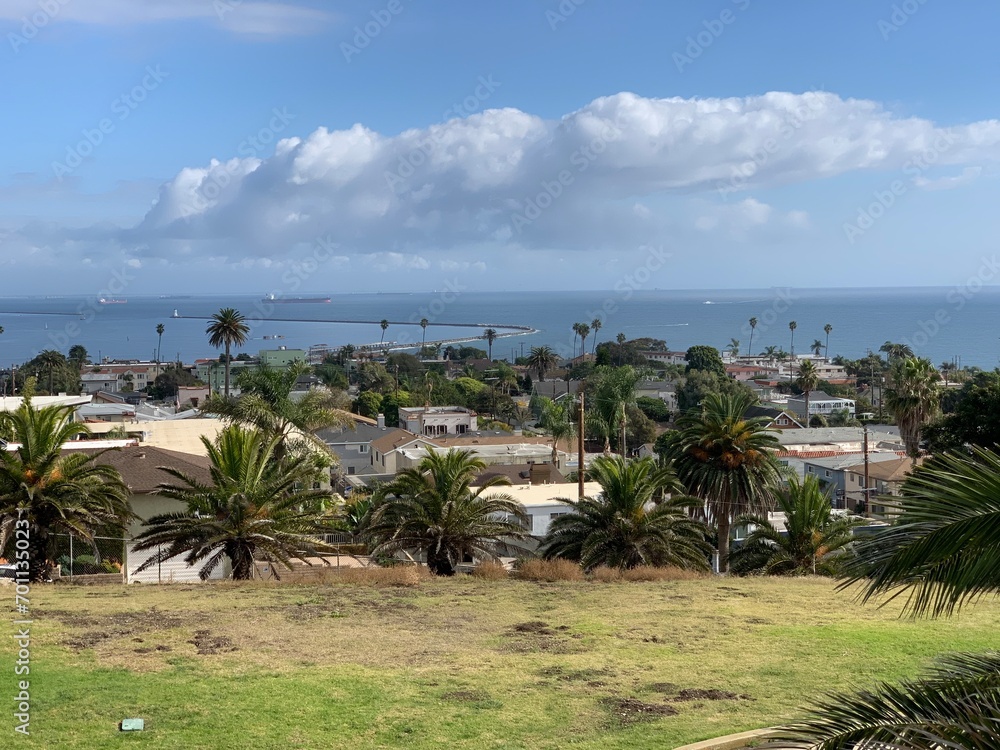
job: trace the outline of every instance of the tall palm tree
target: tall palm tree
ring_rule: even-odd
[[[804,392],[805,410],[805,426],[810,427],[809,403],[810,393],[817,388],[819,381],[819,376],[814,363],[810,360],[805,360],[799,363],[796,385]]]
[[[640,565],[669,566],[707,570],[711,546],[706,542],[704,525],[688,516],[687,509],[701,504],[698,499],[681,495],[662,500],[664,493],[680,494],[682,489],[675,475],[668,468],[658,467],[651,457],[630,461],[620,456],[602,456],[595,460],[588,471],[592,479],[600,484],[602,491],[598,496],[575,501],[558,498],[572,510],[552,520],[541,550],[545,558],[564,558],[578,561],[587,570],[603,565],[620,569],[630,569]]]
[[[591,322],[590,326],[594,334],[594,341],[592,347],[592,354],[596,356],[597,334],[603,326],[603,324],[600,318],[596,318]]]
[[[829,338],[833,328],[833,327],[830,323],[825,324],[823,329],[826,335],[825,355],[827,360],[829,361]]]
[[[885,389],[884,402],[894,415],[908,454],[914,461],[918,455],[921,430],[926,423],[940,411],[940,376],[928,359],[908,357],[895,360],[890,372],[889,381]]]
[[[37,356],[36,360],[39,365],[47,371],[48,375],[48,391],[49,395],[54,395],[54,372],[56,368],[62,366],[65,362],[65,358],[60,352],[53,350],[44,350]]]
[[[579,323],[579,333],[581,341],[581,357],[585,356],[585,341],[588,336],[590,332],[590,326],[586,323]]]
[[[492,328],[486,328],[483,334],[483,337],[486,341],[488,345],[488,358],[492,363],[492,346],[497,337],[497,331]]]
[[[718,529],[719,571],[726,572],[728,568],[731,521],[740,515],[765,513],[773,504],[774,492],[782,473],[774,452],[780,447],[775,433],[767,428],[768,417],[746,418],[745,413],[757,400],[745,391],[730,394],[708,393],[699,409],[691,409],[677,420],[678,431],[668,434],[666,455],[688,493],[702,499],[708,516]]]
[[[147,529],[136,537],[135,551],[156,551],[137,568],[142,571],[175,556],[184,555],[187,565],[201,565],[198,576],[205,581],[226,558],[231,562],[233,580],[249,580],[254,576],[255,559],[290,568],[292,558],[311,564],[308,558],[335,551],[318,536],[334,528],[335,518],[329,490],[306,489],[312,487],[313,467],[306,457],[278,461],[275,457],[277,438],[268,439],[259,431],[232,425],[222,431],[214,442],[202,437],[210,463],[211,482],[204,483],[170,467],[159,467],[179,482],[160,484],[156,494],[186,503],[185,511],[157,515],[147,521]]]
[[[165,331],[165,326],[161,323],[156,326],[155,330],[158,336],[157,352],[156,357],[156,374],[158,377],[160,370],[160,366],[161,358],[160,360],[161,350],[162,336]]]
[[[546,371],[553,368],[557,363],[557,357],[550,347],[545,346],[531,348],[528,360],[528,367],[538,373],[540,382],[544,382]]]
[[[559,442],[572,436],[574,432],[574,424],[569,406],[548,400],[542,408],[541,419],[542,426],[549,431],[552,439],[552,446],[551,461],[554,466],[558,464],[558,446]]]
[[[508,495],[491,492],[497,487],[510,484],[505,477],[497,476],[487,479],[481,486],[473,488],[471,484],[486,465],[468,451],[452,450],[445,453],[431,449],[415,468],[404,469],[389,483],[378,490],[364,534],[373,546],[373,555],[422,552],[430,570],[437,575],[453,575],[457,564],[467,555],[496,557],[506,541],[525,538],[528,534],[525,528],[527,517],[521,504]]]
[[[302,362],[294,362],[286,368],[279,369],[261,365],[241,370],[235,378],[241,392],[240,397],[227,399],[216,395],[206,402],[204,409],[230,422],[255,428],[263,432],[266,439],[277,441],[274,450],[276,457],[282,458],[290,452],[313,454],[314,458],[331,458],[329,450],[324,441],[315,433],[319,430],[336,426],[352,427],[349,399],[341,392],[324,388],[312,388],[300,398],[293,398],[292,393],[299,378],[312,371],[310,366]]]
[[[426,330],[429,324],[429,320],[426,318],[422,318],[419,324],[421,326],[423,333],[422,344],[422,348],[426,346]]]
[[[230,354],[232,346],[242,347],[247,341],[250,329],[241,313],[233,308],[223,308],[212,316],[211,321],[206,329],[210,345],[216,348],[224,347],[225,353],[224,395],[228,398],[230,391]]]
[[[859,544],[844,586],[860,585],[863,602],[880,596],[903,597],[905,609],[916,615],[945,616],[987,594],[1000,594],[1000,454],[975,447],[968,452],[946,453],[932,457],[904,482],[901,497],[886,504],[899,516],[891,528]],[[945,657],[927,675],[895,685],[883,683],[856,695],[829,695],[813,703],[806,719],[782,731],[782,747],[828,750],[851,747],[988,749],[996,747],[997,727],[1000,723],[1000,653],[956,654]]]
[[[604,452],[607,456],[611,451],[611,442],[614,437],[619,437],[620,454],[626,455],[626,418],[627,408],[635,403],[635,389],[641,377],[640,371],[629,365],[616,368],[601,367],[592,379],[588,381],[592,386],[592,395],[588,395],[590,408],[587,420],[596,433],[604,437]]]
[[[380,347],[384,341],[384,335],[390,324],[387,319],[382,319],[380,323],[381,332],[380,341]]]
[[[739,549],[733,551],[730,558],[730,569],[737,574],[762,573],[770,575],[835,575],[847,558],[845,551],[853,540],[852,528],[860,523],[860,519],[833,515],[830,496],[823,492],[815,475],[807,475],[802,483],[795,477],[790,478],[787,487],[776,493],[778,509],[785,515],[785,531],[780,533],[767,516],[755,515],[741,516],[736,522],[755,526]]]
[[[0,431],[20,446],[15,450],[0,450],[0,551],[14,559],[13,543],[16,529],[25,529],[28,534],[27,563],[29,580],[33,582],[49,580],[53,564],[55,534],[71,534],[86,541],[92,541],[99,530],[120,533],[134,517],[129,505],[129,492],[117,471],[109,466],[95,462],[97,455],[76,451],[63,454],[64,444],[89,430],[86,425],[72,422],[73,407],[51,406],[37,409],[30,403],[35,381],[29,379],[24,388],[24,399],[15,411],[2,414]]]
[[[889,360],[910,358],[914,356],[914,352],[908,344],[900,343],[895,343],[887,341],[880,347],[879,351],[887,354]]]
[[[790,354],[794,358],[794,333],[797,327],[796,321],[790,321],[789,325],[789,329],[791,333]]]
[[[823,350],[824,346],[823,342],[818,339],[814,339],[814,342],[810,345],[810,349],[814,355],[818,357]]]
[[[757,317],[752,317],[748,320],[750,327],[750,336],[748,346],[748,353],[752,354],[752,345],[753,337],[758,321]]]
[[[616,342],[618,345],[618,365],[620,366],[622,363],[624,351],[624,345],[626,342],[626,338],[625,334],[620,332],[616,337]]]
[[[77,344],[69,348],[68,355],[68,360],[73,364],[75,371],[79,372],[84,366],[90,362],[89,353],[83,345]]]
[[[573,356],[575,359],[576,353],[576,348],[575,350],[576,342],[577,338],[580,336],[581,324],[577,322],[572,324],[571,328],[574,333],[573,346]]]

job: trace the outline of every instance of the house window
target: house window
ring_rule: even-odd
[[[348,466],[348,472],[347,470],[348,475],[354,475],[356,471],[355,467],[353,466]]]
[[[826,470],[825,473],[825,477],[829,477],[831,476],[831,472],[828,470]]]
[[[369,451],[369,445],[365,444],[363,444],[359,446],[359,452],[362,454],[367,454]]]

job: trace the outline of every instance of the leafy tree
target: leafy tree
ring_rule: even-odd
[[[224,347],[225,353],[224,397],[228,398],[230,393],[230,352],[232,346],[243,346],[247,341],[250,331],[243,315],[233,308],[223,308],[212,316],[211,321],[206,329],[210,345],[217,348]]]
[[[669,421],[671,414],[666,404],[662,399],[645,396],[636,398],[636,405],[648,418],[657,422],[665,422]]]
[[[372,391],[365,391],[360,393],[355,402],[355,406],[357,413],[365,417],[374,418],[377,414],[382,413],[383,403],[383,398],[379,393]]]
[[[707,346],[694,346],[688,349],[685,358],[687,365],[685,369],[687,373],[696,370],[715,373],[720,379],[728,377],[726,372],[725,367],[718,350],[713,347]]]
[[[886,531],[859,543],[844,586],[860,585],[862,601],[884,596],[903,597],[905,609],[916,615],[947,615],[984,595],[1000,593],[1000,504],[1000,455],[975,447],[970,454],[942,454],[931,458],[905,481],[900,498],[889,505],[899,514],[896,523]],[[854,747],[891,747],[930,750],[940,748],[984,749],[996,747],[996,727],[1000,721],[1000,655],[991,653],[947,655],[929,674],[897,686],[883,683],[856,695],[830,695],[813,703],[806,719],[782,731],[783,746],[821,750]]]
[[[386,361],[386,370],[395,374],[398,367],[398,375],[403,378],[415,378],[421,376],[425,369],[423,363],[414,355],[407,353],[394,353],[389,355]]]
[[[81,434],[90,434],[86,425],[72,422],[73,407],[52,406],[35,409],[31,401],[35,384],[30,378],[25,387],[23,400],[15,411],[0,414],[0,431],[20,446],[15,450],[0,450],[0,549],[22,569],[27,566],[29,581],[36,582],[49,580],[53,564],[55,534],[72,534],[85,541],[92,541],[98,531],[111,530],[119,534],[134,517],[128,502],[129,492],[116,470],[95,460],[97,456],[80,452],[62,453],[63,445]],[[14,548],[15,530],[28,531],[27,558],[18,555]]]
[[[457,564],[469,554],[494,558],[507,540],[522,539],[528,535],[524,527],[527,518],[521,505],[509,495],[492,492],[495,488],[510,484],[506,477],[494,476],[475,489],[471,485],[485,467],[485,463],[467,451],[453,450],[443,453],[431,449],[415,468],[405,469],[377,492],[365,532],[375,556],[399,553],[423,553],[430,570],[437,575],[453,575]]]
[[[394,390],[395,380],[381,363],[375,362],[364,362],[356,369],[356,375],[359,387],[363,391],[375,391],[384,394]]]
[[[707,570],[711,548],[706,542],[704,525],[688,516],[687,509],[700,505],[699,499],[683,496],[663,499],[664,493],[678,493],[682,489],[672,471],[657,466],[649,457],[631,462],[620,456],[602,456],[594,461],[588,471],[592,480],[601,484],[600,495],[576,501],[560,498],[572,511],[553,518],[541,549],[545,558],[564,558],[577,561],[587,570],[603,565],[620,569],[630,569],[640,565],[669,566]]]
[[[959,391],[951,394],[955,400],[950,412],[928,425],[922,432],[932,453],[971,446],[991,447],[1000,444],[1000,370],[988,373],[981,373],[965,383]]]
[[[574,433],[574,422],[571,404],[559,403],[543,397],[539,397],[540,402],[539,425],[548,431],[552,437],[552,450],[551,461],[554,467],[558,461],[558,442],[570,438]]]
[[[909,357],[894,361],[885,393],[885,403],[894,415],[909,456],[915,460],[919,453],[920,434],[924,424],[939,412],[940,386],[940,376],[927,359]]]
[[[681,411],[697,408],[710,393],[723,394],[752,394],[748,386],[726,376],[720,379],[715,372],[706,372],[698,370],[689,370],[686,375],[683,382],[677,391],[678,406]]]
[[[626,408],[626,447],[629,452],[635,451],[643,445],[653,443],[657,435],[657,426],[655,422],[645,415],[641,409],[635,404],[628,404]]]
[[[399,408],[413,406],[411,394],[404,390],[402,390],[388,395],[383,398],[382,408],[385,419],[386,425],[395,427],[399,425]]]
[[[332,389],[345,390],[349,387],[348,379],[343,368],[339,365],[325,361],[322,363],[314,366],[313,370],[316,376],[322,384]]]
[[[174,556],[183,555],[188,566],[202,565],[198,576],[205,581],[226,558],[231,562],[233,580],[250,580],[254,574],[254,561],[259,560],[290,567],[292,558],[311,564],[308,558],[335,551],[318,536],[333,527],[334,519],[329,490],[302,489],[312,487],[314,468],[306,456],[277,460],[278,437],[267,438],[259,431],[231,425],[221,432],[214,443],[202,436],[210,463],[211,481],[205,484],[170,467],[160,467],[179,482],[159,485],[158,494],[182,502],[187,506],[184,511],[153,516],[147,523],[148,528],[136,538],[135,551],[156,551],[139,566],[138,571],[148,569]]]
[[[678,431],[669,433],[665,457],[672,462],[679,478],[690,494],[703,499],[708,515],[718,528],[719,570],[724,573],[728,568],[730,531],[732,519],[747,514],[764,514],[770,507],[782,473],[774,452],[780,446],[774,432],[767,429],[768,418],[745,418],[746,410],[755,403],[754,397],[744,394],[723,395],[710,393],[705,398],[700,409],[687,410],[677,421]]]
[[[191,386],[198,383],[197,378],[187,370],[174,364],[170,364],[162,371],[146,389],[147,395],[153,400],[165,400],[176,395],[180,386]]]
[[[538,373],[539,377],[539,382],[544,382],[546,371],[551,370],[557,363],[557,357],[550,347],[546,346],[532,347],[528,365],[530,369]]]
[[[852,528],[860,523],[859,519],[833,515],[830,497],[820,489],[818,477],[808,474],[802,483],[795,477],[790,478],[787,488],[776,493],[778,508],[785,516],[785,533],[779,532],[766,515],[749,515],[738,518],[736,522],[755,526],[741,547],[732,552],[730,561],[731,571],[738,574],[761,573],[772,575],[834,575],[838,573],[846,556],[846,550],[853,540]]]

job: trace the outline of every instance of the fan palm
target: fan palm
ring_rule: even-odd
[[[730,351],[731,356],[735,358],[739,356],[740,346],[741,341],[732,337],[729,344],[726,348]]]
[[[552,440],[552,449],[551,460],[554,467],[558,461],[558,446],[559,442],[572,436],[574,432],[574,425],[570,411],[572,407],[566,404],[560,404],[547,399],[541,414],[541,423],[550,433]]]
[[[587,570],[603,565],[621,569],[630,569],[640,565],[669,566],[707,570],[711,546],[706,542],[704,525],[688,516],[687,509],[702,504],[698,499],[684,496],[660,499],[665,492],[677,493],[683,490],[672,471],[658,466],[649,457],[631,462],[620,456],[602,456],[595,460],[588,471],[592,479],[601,485],[602,494],[577,501],[558,499],[571,508],[571,512],[558,516],[552,521],[542,547],[545,558],[565,558],[577,561]]]
[[[893,413],[908,454],[914,461],[919,453],[920,434],[923,427],[940,409],[940,376],[928,359],[909,357],[894,361],[884,396],[884,402]]]
[[[300,489],[311,486],[313,467],[306,457],[296,457],[279,462],[275,457],[278,438],[267,438],[261,432],[232,425],[221,432],[214,443],[202,436],[210,463],[211,482],[203,483],[169,467],[159,467],[178,480],[178,484],[161,483],[156,494],[186,503],[186,511],[157,515],[147,521],[147,530],[137,536],[134,548],[137,552],[157,550],[136,569],[142,571],[175,556],[184,555],[187,565],[201,565],[198,576],[205,581],[224,560],[230,560],[233,580],[250,580],[254,574],[254,560],[260,560],[289,567],[293,558],[311,564],[309,558],[335,550],[318,537],[336,527],[328,490]]]
[[[380,347],[384,340],[384,335],[390,324],[387,319],[382,319],[380,323],[381,332],[380,341]]]
[[[600,318],[596,318],[591,322],[590,326],[594,334],[594,341],[592,347],[592,354],[596,355],[597,335],[599,331],[603,326],[603,324]]]
[[[819,376],[814,363],[808,359],[800,363],[798,369],[798,376],[796,382],[797,386],[804,392],[805,416],[805,426],[810,427],[809,402],[810,393],[817,388],[819,381]]]
[[[794,333],[797,327],[796,321],[791,321],[789,324],[789,329],[791,333],[790,349],[790,353],[794,358]]]
[[[748,353],[752,354],[752,345],[753,337],[758,321],[757,317],[752,317],[748,320],[750,328],[750,336],[748,346]]]
[[[856,559],[849,565],[846,585],[861,584],[863,601],[887,594],[892,599],[906,594],[905,608],[917,615],[946,615],[984,595],[1000,592],[1000,455],[977,447],[969,453],[941,454],[932,458],[905,481],[901,497],[887,504],[900,515],[891,529],[858,545]],[[950,748],[995,749],[1000,731],[1000,653],[948,655],[928,675],[897,685],[882,684],[855,695],[830,695],[812,704],[808,718],[782,731],[782,747],[830,750],[853,747],[915,748],[919,750]]]
[[[775,455],[779,445],[775,432],[767,429],[768,417],[747,418],[744,413],[757,401],[751,394],[741,391],[727,394],[709,393],[704,399],[700,408],[691,410],[677,420],[678,431],[667,433],[665,457],[671,460],[680,480],[690,494],[703,500],[708,517],[718,528],[719,571],[724,573],[728,568],[731,520],[741,515],[766,513],[773,503],[774,491],[781,477],[781,470]]]
[[[422,318],[419,324],[422,329],[422,348],[426,346],[426,330],[429,324],[429,320],[426,318]]]
[[[781,533],[765,516],[743,515],[736,522],[750,524],[755,527],[739,549],[733,551],[730,559],[731,571],[742,574],[759,572],[772,575],[836,574],[845,556],[843,551],[853,540],[852,528],[858,524],[859,520],[833,514],[830,497],[820,489],[818,477],[807,474],[803,483],[792,477],[787,487],[776,494],[778,510],[785,515],[785,532]]]
[[[224,395],[228,398],[230,391],[230,352],[232,346],[241,346],[246,343],[250,330],[243,315],[233,308],[223,308],[213,315],[209,324],[206,329],[210,345],[217,348],[223,347],[225,351]]]
[[[233,423],[254,427],[262,431],[267,439],[276,439],[275,454],[280,460],[290,452],[311,453],[329,457],[329,450],[324,442],[315,434],[317,430],[337,426],[354,426],[349,414],[349,401],[342,392],[323,388],[313,388],[296,399],[291,396],[298,378],[312,370],[306,363],[294,362],[286,368],[278,369],[262,364],[255,368],[247,368],[239,371],[236,380],[242,394],[235,398],[212,397],[204,406],[205,411],[215,414]]]
[[[557,363],[557,357],[550,347],[547,346],[531,347],[528,363],[529,369],[533,369],[538,373],[540,382],[544,382],[546,371],[553,368]]]
[[[3,433],[9,435],[18,446],[15,450],[0,450],[0,549],[12,558],[12,538],[16,527],[28,531],[27,565],[29,581],[48,581],[52,567],[54,534],[69,534],[91,542],[97,532],[111,527],[120,531],[134,516],[129,505],[129,493],[118,472],[111,467],[96,462],[96,455],[80,452],[62,453],[63,445],[82,433],[90,433],[85,425],[72,422],[72,407],[54,406],[35,409],[31,402],[33,382],[28,380],[23,401],[15,411],[3,415]]]
[[[826,343],[824,348],[826,359],[829,360],[829,339],[831,332],[832,334],[833,326],[829,323],[824,325],[824,332],[826,335]]]
[[[492,362],[492,346],[497,337],[497,331],[492,328],[486,328],[483,334],[483,337],[486,341],[488,345],[488,359]]]
[[[810,345],[810,349],[814,355],[818,357],[823,350],[824,346],[822,340],[818,339],[814,339],[814,342]]]
[[[57,367],[61,367],[66,362],[65,358],[60,352],[53,350],[43,350],[37,357],[35,361],[47,371],[48,377],[48,393],[53,396],[54,384],[54,372]]]
[[[160,360],[161,352],[162,336],[165,331],[165,327],[164,324],[160,323],[155,328],[158,338],[156,358],[156,375],[159,375],[159,370],[161,359]]]
[[[475,489],[470,485],[486,465],[468,451],[454,450],[439,453],[429,448],[428,453],[415,468],[403,469],[393,481],[379,488],[364,533],[375,555],[418,552],[424,554],[429,569],[436,575],[453,576],[456,564],[469,555],[495,557],[506,541],[525,538],[527,517],[521,504],[508,495],[492,492],[496,487],[510,484],[504,476],[491,477]]]
[[[626,449],[626,409],[635,402],[635,389],[642,374],[630,365],[617,368],[600,367],[592,380],[588,381],[592,387],[588,399],[591,407],[588,417],[588,425],[597,434],[604,437],[604,455],[610,454],[612,437],[616,436],[620,437],[620,451],[624,456]]]
[[[901,343],[895,343],[887,341],[880,347],[879,351],[887,354],[890,360],[899,359],[904,359],[913,357],[914,353],[912,349],[909,345]]]

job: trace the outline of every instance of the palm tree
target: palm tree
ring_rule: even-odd
[[[739,355],[741,341],[732,337],[729,344],[726,348],[730,351],[732,357],[736,359]]]
[[[579,333],[581,341],[581,357],[585,357],[585,340],[588,336],[591,330],[589,325],[585,323],[579,323]]]
[[[90,362],[89,353],[83,345],[77,344],[69,348],[68,355],[68,359],[73,365],[76,371],[81,370],[84,366]],[[2,333],[2,327],[0,327],[0,333]]]
[[[332,528],[334,520],[329,490],[304,489],[312,487],[314,467],[305,456],[276,461],[277,438],[268,439],[261,432],[232,425],[224,429],[214,442],[202,437],[210,463],[211,482],[203,483],[170,467],[159,467],[177,480],[178,484],[161,484],[156,493],[181,502],[187,506],[185,511],[158,515],[147,520],[148,529],[136,537],[135,551],[157,550],[136,569],[142,571],[175,556],[184,555],[187,565],[201,565],[198,576],[205,581],[226,558],[231,562],[233,580],[249,580],[254,576],[255,559],[290,568],[292,558],[311,564],[308,558],[334,550],[318,537]]]
[[[233,345],[242,346],[246,343],[250,330],[243,315],[233,308],[223,308],[212,316],[211,321],[206,330],[210,345],[216,348],[225,347],[225,357],[224,394],[228,399],[230,391],[230,352]]]
[[[703,499],[707,513],[718,529],[719,570],[724,573],[728,568],[730,527],[733,519],[746,514],[764,514],[770,507],[782,472],[774,454],[779,446],[775,433],[767,428],[768,417],[745,418],[746,411],[757,401],[750,393],[737,392],[729,394],[710,393],[704,398],[700,409],[691,409],[677,420],[678,432],[668,433],[666,457],[672,461],[677,475],[690,494]]]
[[[779,350],[778,346],[768,346],[761,354],[769,359],[769,361],[773,363],[776,360]]]
[[[831,333],[833,329],[833,325],[829,324],[825,324],[823,329],[826,335],[825,355],[827,360],[829,361],[829,338]]]
[[[156,375],[159,376],[160,359],[162,336],[165,331],[165,326],[161,323],[156,326],[155,330],[158,336],[158,341],[156,359]]]
[[[387,319],[382,319],[380,323],[381,332],[380,341],[380,347],[384,341],[384,335],[390,324]]]
[[[1000,454],[977,447],[968,451],[935,455],[906,480],[899,499],[886,503],[898,516],[893,527],[859,544],[844,586],[860,585],[863,602],[886,595],[904,598],[905,609],[916,615],[948,615],[985,594],[1000,594],[1000,504]],[[823,750],[852,747],[941,748],[996,748],[996,727],[1000,721],[1000,653],[956,654],[945,657],[930,673],[897,686],[883,683],[856,695],[830,695],[813,703],[806,719],[782,731],[782,746]]]
[[[805,410],[805,426],[809,427],[810,418],[809,411],[809,401],[810,393],[817,388],[819,381],[819,376],[814,363],[809,360],[805,360],[799,363],[798,372],[798,376],[796,383],[800,389],[804,392]]]
[[[35,409],[31,403],[34,381],[30,378],[24,388],[24,399],[15,411],[2,414],[2,432],[18,444],[17,450],[0,450],[0,551],[14,560],[13,541],[15,530],[26,530],[28,535],[27,560],[29,581],[49,581],[54,554],[54,538],[56,534],[71,534],[82,540],[92,542],[97,532],[112,529],[119,534],[134,517],[129,505],[129,492],[117,471],[108,465],[96,463],[97,455],[77,451],[62,453],[64,444],[89,430],[86,425],[72,422],[73,407],[53,406]]]
[[[468,555],[496,557],[506,540],[525,539],[527,517],[521,504],[508,495],[491,492],[494,488],[510,484],[505,477],[493,476],[474,489],[471,484],[486,466],[469,451],[451,450],[445,453],[431,449],[415,468],[403,469],[392,482],[379,489],[364,533],[375,555],[419,552],[424,554],[429,569],[436,575],[454,575],[456,565]]]
[[[611,441],[616,435],[620,437],[620,454],[626,455],[626,418],[627,408],[635,402],[635,389],[641,377],[641,372],[629,365],[617,368],[599,367],[595,378],[591,379],[593,395],[587,397],[591,408],[588,414],[589,424],[598,434],[604,437],[604,455],[611,453]]]
[[[544,382],[544,376],[546,371],[554,367],[557,363],[557,357],[550,347],[545,346],[531,348],[528,363],[529,369],[533,369],[538,373],[540,382]]]
[[[592,479],[601,485],[601,495],[580,500],[558,499],[571,508],[571,512],[556,517],[551,523],[541,549],[546,558],[564,558],[578,561],[587,571],[602,565],[620,569],[630,569],[640,565],[669,566],[707,570],[711,546],[706,542],[704,525],[688,516],[687,509],[701,504],[698,499],[681,495],[662,500],[663,493],[678,493],[683,490],[671,470],[660,467],[649,457],[631,462],[620,456],[601,456],[587,469]]]
[[[544,428],[548,430],[552,438],[552,447],[551,462],[554,467],[558,462],[558,446],[559,442],[572,436],[574,432],[574,424],[568,405],[560,404],[548,399],[542,409],[540,422]]]
[[[38,356],[36,360],[39,365],[47,370],[48,374],[48,391],[49,395],[54,395],[53,391],[54,387],[54,371],[56,367],[60,367],[65,363],[65,359],[60,352],[53,350],[44,350]]]
[[[429,324],[429,320],[426,318],[422,318],[419,324],[421,326],[423,333],[422,344],[422,348],[426,346],[426,330]]]
[[[330,452],[325,442],[315,433],[319,430],[337,426],[354,427],[349,410],[350,402],[342,392],[323,388],[312,388],[300,398],[293,398],[292,393],[299,378],[312,370],[305,362],[294,362],[282,370],[262,364],[256,367],[241,370],[235,378],[241,392],[240,397],[227,399],[216,395],[206,402],[204,409],[232,423],[255,428],[262,432],[266,440],[276,440],[274,454],[279,460],[289,453],[312,454],[314,458],[330,459]]]
[[[830,496],[823,492],[815,475],[807,475],[802,483],[795,477],[790,478],[787,488],[777,492],[778,510],[785,515],[785,532],[779,532],[766,516],[747,515],[736,519],[738,523],[752,524],[754,528],[739,549],[733,551],[730,558],[731,570],[735,573],[744,574],[761,572],[770,575],[836,575],[846,557],[845,550],[853,540],[852,528],[860,523],[860,519],[833,515]]]
[[[749,341],[748,346],[748,352],[752,355],[752,345],[753,337],[758,321],[757,317],[752,317],[748,320],[751,329]]]
[[[823,350],[824,346],[822,341],[816,338],[813,343],[810,345],[810,349],[817,358]]]
[[[885,390],[884,401],[894,415],[909,456],[915,461],[919,453],[920,434],[923,426],[940,411],[940,376],[928,359],[909,357],[895,360],[890,373],[889,381]]]
[[[483,338],[487,341],[488,347],[488,359],[492,362],[492,346],[497,337],[497,331],[491,327],[484,330]]]
[[[626,338],[625,334],[620,332],[616,337],[616,342],[618,345],[618,363],[619,367],[622,363],[624,350],[624,345],[626,342]]]
[[[791,333],[790,354],[794,358],[794,333],[797,327],[796,321],[791,321],[789,324],[789,329]]]
[[[600,318],[596,318],[591,322],[590,326],[594,333],[594,341],[592,347],[592,354],[596,356],[597,334],[603,326],[603,324]]]
[[[914,356],[914,352],[909,345],[901,343],[895,343],[887,341],[880,347],[879,351],[887,354],[889,360],[910,358]]]

